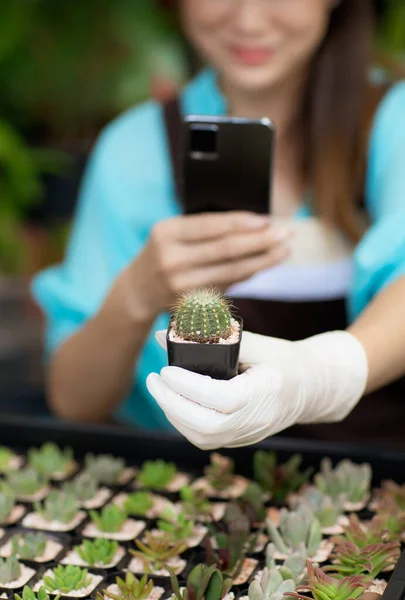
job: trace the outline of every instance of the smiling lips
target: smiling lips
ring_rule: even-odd
[[[252,48],[240,46],[230,46],[230,51],[233,56],[238,62],[242,64],[255,66],[260,65],[267,61],[273,53],[271,49],[265,48]]]

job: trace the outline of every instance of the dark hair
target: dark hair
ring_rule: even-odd
[[[371,63],[372,43],[374,36],[374,16],[371,0],[341,0],[332,13],[327,34],[314,59],[302,112],[302,121],[304,137],[304,156],[303,169],[305,180],[312,191],[315,212],[328,223],[337,227],[351,239],[357,241],[362,235],[359,217],[359,209],[363,196],[368,138],[373,115],[382,92],[368,83],[368,69]]]

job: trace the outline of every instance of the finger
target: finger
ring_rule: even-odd
[[[248,232],[226,235],[216,239],[187,245],[187,248],[182,247],[180,260],[183,264],[179,266],[187,267],[191,265],[196,266],[201,266],[229,261],[234,261],[241,258],[253,256],[282,248],[293,233],[289,230],[278,231],[269,227],[261,231]]]
[[[167,341],[166,337],[167,335],[167,331],[165,330],[160,330],[156,332],[155,333],[155,338],[159,344],[163,349],[167,350]]]
[[[167,234],[171,235],[173,239],[188,242],[210,239],[233,232],[242,231],[256,230],[269,226],[270,219],[268,215],[259,215],[255,213],[246,211],[230,211],[219,213],[209,213],[194,215],[187,215],[167,222]]]
[[[289,251],[285,246],[269,252],[256,256],[209,266],[191,269],[184,274],[178,276],[177,289],[189,289],[212,285],[217,286],[225,285],[229,286],[246,280],[258,272],[277,265],[288,257]]]
[[[178,394],[187,398],[207,409],[212,409],[224,414],[231,414],[236,412],[245,406],[248,402],[246,384],[246,375],[240,375],[230,380],[218,380],[183,369],[176,367],[164,367],[161,371],[161,376],[164,382],[173,390]]]
[[[192,429],[185,426],[181,423],[175,419],[167,417],[169,422],[192,444],[200,449],[205,451],[218,449],[224,446],[224,437],[220,435],[217,439],[212,436],[207,436],[199,433]]]
[[[227,425],[229,420],[228,416],[202,406],[192,401],[181,396],[174,391],[156,374],[150,374],[147,379],[147,386],[149,391],[165,413],[168,419],[174,419],[186,427],[192,429],[203,435],[207,436],[219,434],[227,431]]]
[[[271,364],[275,357],[279,358],[287,353],[291,353],[291,342],[287,340],[271,337],[253,333],[247,331],[243,331],[241,342],[239,358],[241,368],[244,369],[255,364]]]

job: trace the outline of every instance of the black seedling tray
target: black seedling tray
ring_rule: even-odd
[[[117,426],[100,426],[74,425],[51,420],[35,419],[12,416],[2,416],[0,424],[0,443],[22,453],[32,446],[41,446],[44,442],[53,441],[62,447],[71,446],[79,463],[86,453],[103,454],[109,453],[126,459],[129,465],[140,466],[145,460],[162,458],[167,461],[174,461],[180,471],[185,471],[193,475],[201,475],[202,469],[209,463],[209,453],[201,451],[190,444],[182,437],[175,434],[147,433],[132,428]],[[284,462],[294,453],[302,454],[304,468],[311,466],[318,470],[323,457],[330,457],[334,464],[346,457],[358,463],[369,462],[373,470],[373,486],[378,487],[384,479],[392,479],[398,483],[405,483],[405,453],[390,452],[357,446],[304,441],[276,436],[253,447],[220,451],[235,460],[235,472],[246,477],[252,477],[252,461],[254,452],[258,449],[277,452],[280,461]],[[384,595],[384,600],[405,600],[405,557],[401,558]],[[103,573],[106,579],[101,585],[113,581],[115,575],[126,576],[121,570],[126,567],[128,556],[116,567]],[[182,579],[200,558],[201,551],[192,549],[187,552],[187,566]],[[66,536],[61,534],[62,539],[70,539],[67,546],[71,547],[80,541],[81,525]],[[167,598],[169,594],[168,580],[152,576],[157,585],[162,585],[167,592],[163,598]],[[119,487],[121,491],[129,492],[133,488],[128,484]],[[118,542],[123,547],[133,546],[133,542]],[[47,569],[50,565],[48,563],[41,566],[39,573]],[[150,520],[144,518],[148,528],[153,524]],[[247,589],[245,584],[236,593],[237,598],[242,589]],[[172,498],[172,493],[158,492]],[[60,537],[50,531],[47,535]],[[101,574],[99,569],[89,569]],[[14,530],[22,526],[18,524]]]

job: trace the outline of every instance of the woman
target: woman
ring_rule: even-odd
[[[180,7],[186,35],[210,66],[184,89],[179,100],[181,113],[269,116],[277,126],[277,148],[271,220],[248,213],[181,215],[186,208],[175,190],[173,173],[178,117],[174,103],[164,109],[153,101],[127,112],[104,131],[96,147],[86,177],[73,233],[64,264],[39,276],[33,289],[48,317],[49,381],[50,401],[55,413],[67,419],[104,420],[114,414],[116,418],[154,429],[175,426],[193,442],[204,447],[248,444],[296,423],[342,420],[355,406],[364,390],[372,392],[405,375],[405,226],[405,179],[403,170],[405,141],[405,85],[400,83],[385,92],[366,79],[372,29],[371,6],[368,0],[181,0]],[[166,365],[166,354],[154,340],[153,331],[168,327],[167,309],[179,291],[212,284],[229,291],[249,331],[274,337],[243,336],[242,361],[253,368],[231,382],[212,382],[172,368],[148,379],[149,388],[164,412],[146,390],[146,376]],[[306,435],[342,437],[400,442],[404,437],[400,426],[405,412],[400,382],[384,392],[384,400],[370,396],[359,404],[360,419],[354,410],[341,429],[313,428]],[[346,300],[351,326],[347,332]]]

